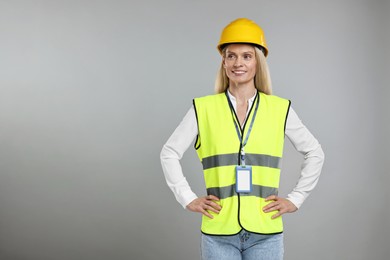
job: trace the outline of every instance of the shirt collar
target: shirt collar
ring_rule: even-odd
[[[230,92],[228,88],[227,92],[230,100],[234,101],[235,103],[236,101],[236,99]],[[255,93],[249,100],[248,99],[249,103],[253,103],[254,99],[256,98],[257,92],[255,92]]]

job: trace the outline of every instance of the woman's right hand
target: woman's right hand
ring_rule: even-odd
[[[209,196],[200,197],[196,199],[195,199],[186,206],[187,209],[193,212],[198,212],[212,219],[214,217],[207,211],[212,211],[217,214],[219,214],[219,213],[222,208],[221,206],[214,202],[215,201],[219,201],[219,198],[213,195],[207,195]]]

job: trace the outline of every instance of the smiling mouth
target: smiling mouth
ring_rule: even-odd
[[[246,71],[231,71],[236,75],[242,75],[246,73]]]

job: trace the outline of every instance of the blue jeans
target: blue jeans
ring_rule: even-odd
[[[201,259],[204,260],[277,260],[282,260],[284,251],[283,240],[283,234],[267,235],[262,235],[253,233],[243,230],[241,230],[237,235],[229,236],[215,236],[202,234],[201,243]]]

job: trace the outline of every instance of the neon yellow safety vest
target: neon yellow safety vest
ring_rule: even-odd
[[[203,167],[204,177],[208,195],[212,194],[220,198],[219,204],[222,208],[219,214],[211,212],[213,219],[203,216],[201,229],[203,233],[214,235],[233,235],[244,229],[251,232],[263,234],[275,234],[283,231],[282,218],[270,219],[276,212],[264,213],[262,209],[266,204],[265,198],[278,193],[280,174],[280,167],[283,150],[285,125],[288,112],[290,105],[290,101],[276,96],[268,95],[259,92],[253,104],[245,124],[242,128],[246,137],[251,120],[254,115],[255,104],[260,98],[258,109],[249,138],[245,147],[245,163],[252,166],[252,191],[248,193],[236,193],[235,188],[236,176],[235,169],[240,163],[241,144],[233,120],[238,121],[235,112],[231,110],[226,93],[217,94],[194,99],[194,104],[198,125],[198,135],[195,145],[196,150]]]

